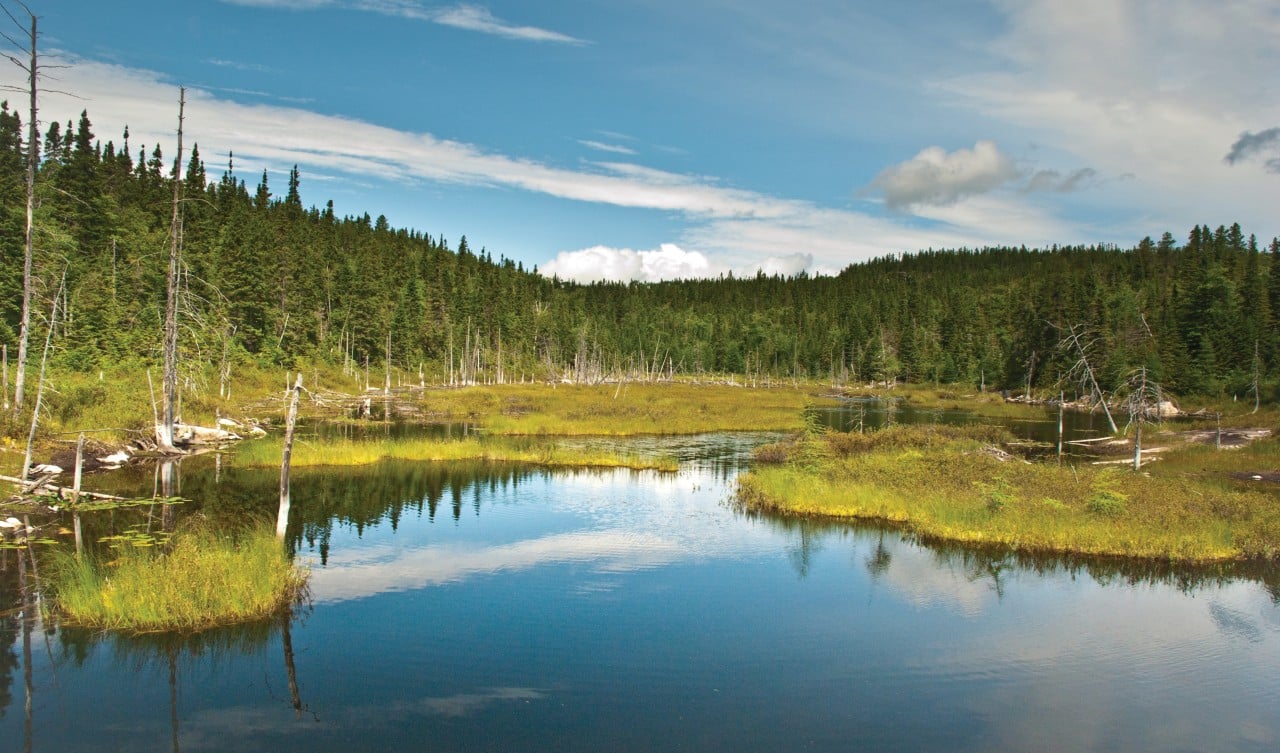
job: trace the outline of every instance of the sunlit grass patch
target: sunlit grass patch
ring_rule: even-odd
[[[68,552],[59,552],[51,572],[55,609],[64,622],[85,627],[136,632],[195,631],[267,618],[295,601],[305,587],[307,574],[296,566],[270,528],[265,525],[233,535],[200,527],[181,531],[164,545],[140,547],[121,541],[108,556],[78,558]]]
[[[1084,465],[1072,466],[998,459],[983,439],[966,430],[916,426],[863,435],[832,434],[778,446],[762,451],[774,464],[759,463],[739,480],[739,499],[749,506],[797,514],[878,519],[903,523],[921,535],[957,541],[1001,544],[1027,550],[1125,556],[1184,561],[1280,557],[1280,495],[1226,484],[1223,472],[1192,474],[1166,472],[1191,461],[1176,458],[1157,475]],[[1204,464],[1236,453],[1224,452],[1205,458],[1203,449],[1184,450]],[[816,443],[825,445],[825,452],[805,448]],[[1263,456],[1273,451],[1260,448],[1252,451]]]
[[[472,439],[394,438],[356,440],[328,438],[314,442],[295,440],[290,464],[295,467],[318,466],[346,466],[365,465],[391,459],[429,462],[471,460],[524,463],[552,467],[620,467],[641,470],[676,471],[677,463],[669,458],[640,456],[607,451],[560,447],[552,444],[522,446],[512,442]],[[270,467],[280,465],[282,439],[276,438],[248,442],[236,449],[236,463],[248,467]]]

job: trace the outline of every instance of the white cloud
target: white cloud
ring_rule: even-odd
[[[1151,232],[1152,226],[1177,230],[1196,222],[1241,222],[1265,235],[1280,231],[1274,212],[1275,177],[1264,170],[1236,170],[1222,159],[1241,134],[1280,121],[1280,79],[1267,75],[1280,53],[1280,5],[1270,0],[1087,0],[998,0],[996,7],[1005,12],[1005,33],[985,48],[1003,59],[996,72],[958,77],[939,83],[938,89],[972,111],[1071,160],[1095,167],[1101,174],[1133,176],[1122,185],[1096,195],[1098,209],[1112,213],[1123,207],[1132,233]]]
[[[587,42],[565,34],[530,26],[518,26],[509,24],[494,17],[489,10],[481,6],[466,4],[459,4],[450,8],[422,10],[420,16],[415,11],[409,11],[403,14],[410,17],[422,17],[436,23],[462,29],[526,41],[549,42],[579,45]],[[408,2],[399,4],[413,7],[416,3]]]
[[[656,250],[618,249],[600,246],[575,251],[561,252],[552,260],[539,267],[541,274],[581,282],[608,281],[639,281],[646,282],[670,279],[701,278],[715,277],[728,271],[727,267],[713,263],[704,255],[696,251],[688,252],[673,244],[663,244]]]
[[[634,149],[619,145],[606,143],[593,140],[579,140],[578,143],[589,148],[599,151],[625,155],[636,155],[637,153]]]
[[[484,6],[466,3],[442,7],[428,7],[418,0],[221,0],[226,3],[251,7],[274,8],[292,10],[308,10],[335,7],[430,22],[445,26],[523,41],[544,42],[575,45],[583,45],[589,42],[565,34],[533,26],[516,25],[497,18]]]
[[[514,25],[497,18],[486,7],[465,3],[444,7],[426,7],[415,0],[353,0],[350,7],[361,10],[410,19],[426,21],[455,28],[523,41],[544,42],[577,45],[587,44],[586,41],[561,33],[537,27]]]
[[[896,209],[906,209],[921,205],[935,206],[952,204],[963,198],[991,191],[1019,177],[1019,171],[1011,158],[1001,152],[995,143],[990,141],[978,141],[972,149],[959,149],[949,153],[940,147],[934,146],[922,150],[912,159],[885,169],[871,182],[871,187],[881,192],[887,205]]]

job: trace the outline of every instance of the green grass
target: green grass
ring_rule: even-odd
[[[673,459],[627,455],[605,451],[563,448],[552,445],[522,447],[512,442],[482,440],[474,438],[454,439],[407,438],[358,440],[328,438],[315,441],[295,440],[291,458],[291,467],[366,465],[390,459],[418,461],[450,461],[471,460],[526,463],[551,467],[618,467],[675,471],[678,466]],[[280,464],[283,441],[280,437],[246,442],[237,449],[235,457],[238,464],[250,467],[274,467]]]
[[[293,603],[305,587],[306,574],[294,565],[270,528],[264,525],[232,536],[199,527],[179,532],[164,547],[119,546],[114,560],[78,558],[67,552],[58,552],[52,572],[53,607],[65,623],[84,627],[140,633],[164,631],[195,631],[264,619]]]
[[[739,480],[739,499],[748,506],[797,514],[875,519],[900,523],[922,536],[953,541],[1004,545],[1022,550],[1120,556],[1191,562],[1280,558],[1280,495],[1241,487],[1220,470],[1194,474],[1177,471],[1178,466],[1198,458],[1202,467],[1208,462],[1201,447],[1166,452],[1170,460],[1154,464],[1150,475],[1092,466],[1061,466],[1051,463],[1002,462],[982,450],[993,442],[990,428],[898,427],[863,435],[833,434],[762,450],[763,457],[782,458],[781,463],[759,463]],[[1217,453],[1232,464],[1241,462],[1241,451]],[[1266,457],[1276,452],[1273,442],[1271,447],[1246,450]]]

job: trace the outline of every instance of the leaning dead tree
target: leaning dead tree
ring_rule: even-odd
[[[1081,325],[1072,325],[1067,329],[1067,333],[1058,345],[1059,349],[1074,355],[1077,359],[1064,376],[1065,379],[1078,382],[1082,390],[1090,395],[1091,400],[1101,407],[1107,419],[1112,434],[1117,434],[1119,430],[1109,410],[1106,393],[1100,388],[1091,360],[1091,352],[1096,339],[1086,339],[1087,329]]]
[[[177,140],[177,154],[174,165],[170,244],[163,351],[163,395],[164,411],[161,424],[156,427],[158,449],[163,452],[177,452],[174,443],[174,425],[176,421],[178,336],[178,307],[181,282],[179,256],[180,252],[181,218],[180,212],[182,184],[183,127],[185,103],[185,88],[180,88],[180,95]]]

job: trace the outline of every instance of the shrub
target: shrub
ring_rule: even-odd
[[[1109,488],[1100,488],[1095,490],[1086,504],[1086,509],[1093,514],[1108,517],[1117,517],[1125,511],[1127,496],[1116,490]]]

